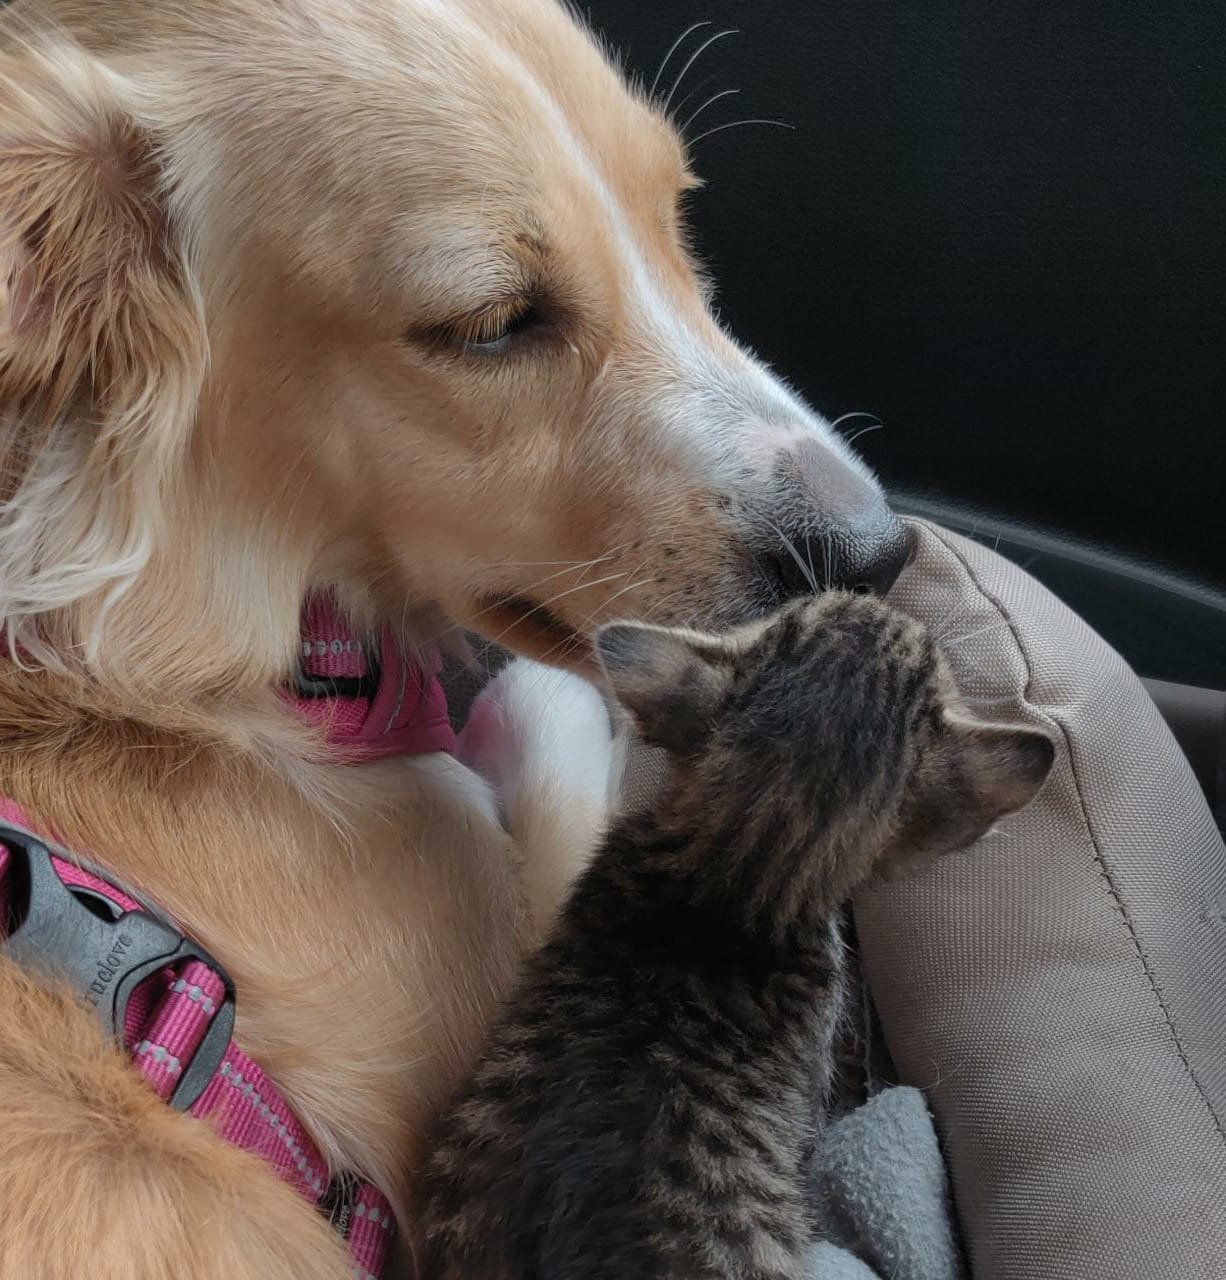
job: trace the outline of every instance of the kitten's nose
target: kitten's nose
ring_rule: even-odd
[[[775,509],[759,552],[759,566],[780,596],[788,598],[836,587],[883,595],[890,589],[911,557],[913,541],[907,528],[892,511],[878,486],[854,465],[815,441],[782,453],[773,472]]]

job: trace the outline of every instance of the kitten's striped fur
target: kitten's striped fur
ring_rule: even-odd
[[[943,660],[923,627],[876,600],[834,593],[797,603],[726,638],[630,625],[607,628],[598,641],[610,685],[650,740],[670,751],[672,776],[655,812],[616,824],[497,1027],[470,1087],[441,1127],[421,1218],[422,1280],[794,1280],[811,1239],[804,1204],[805,1165],[828,1076],[844,977],[837,910],[856,887],[893,864],[968,844],[1035,793],[1051,765],[1052,743],[1034,730],[975,724],[964,714]]]

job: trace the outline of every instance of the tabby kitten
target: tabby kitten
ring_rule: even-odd
[[[576,886],[547,945],[532,961],[465,1094],[442,1124],[426,1181],[417,1245],[421,1280],[790,1280],[801,1275],[809,1239],[804,1200],[805,1156],[813,1137],[815,1092],[825,1086],[844,964],[836,923],[839,906],[877,871],[967,845],[1036,793],[1054,758],[1051,741],[1036,730],[978,724],[966,714],[934,642],[920,625],[873,599],[834,593],[791,604],[772,618],[723,637],[619,623],[601,631],[597,644],[610,687],[650,741],[670,753],[671,777],[653,813],[619,821]]]

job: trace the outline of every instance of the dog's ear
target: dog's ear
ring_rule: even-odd
[[[86,584],[106,587],[107,565],[127,564],[151,531],[137,525],[155,518],[158,488],[186,443],[203,374],[206,344],[201,308],[168,206],[155,141],[141,125],[132,86],[89,55],[64,41],[18,44],[0,57],[0,440],[0,623],[25,615],[74,602]]]
[[[185,355],[203,356],[199,309],[167,210],[154,142],[135,117],[134,95],[124,81],[84,52],[65,44],[22,47],[0,59],[0,279],[4,362],[0,390],[6,400],[38,398],[51,419],[80,397],[100,417],[137,414],[181,368]]]
[[[708,739],[715,714],[725,694],[728,680],[719,659],[720,645],[716,638],[685,630],[621,622],[603,627],[596,636],[596,648],[610,689],[634,719],[645,740],[676,755],[688,755],[700,749]]]

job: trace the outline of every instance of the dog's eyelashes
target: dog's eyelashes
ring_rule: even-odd
[[[496,354],[503,351],[518,338],[529,332],[542,326],[545,320],[536,305],[526,302],[521,302],[509,307],[500,307],[474,318],[457,334],[461,346],[466,350],[480,354]]]
[[[545,327],[548,321],[541,307],[530,299],[522,298],[499,303],[467,316],[423,329],[407,331],[404,341],[423,343],[442,350],[484,356],[501,354],[507,351],[520,340]]]

